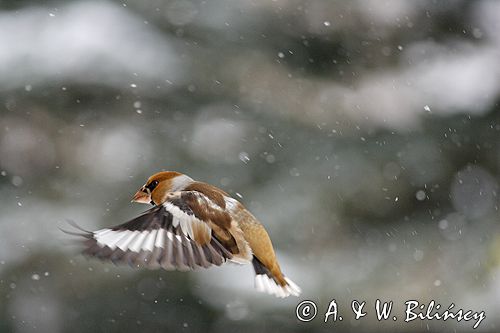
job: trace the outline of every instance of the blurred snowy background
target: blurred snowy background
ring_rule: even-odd
[[[279,300],[254,292],[252,268],[234,266],[189,273],[132,270],[81,258],[70,237],[57,230],[70,218],[87,229],[119,224],[147,208],[128,201],[149,175],[161,169],[177,170],[221,187],[240,199],[267,225],[285,272],[304,288],[303,298],[316,300],[322,312],[333,297],[347,312],[351,300],[394,300],[400,313],[404,300],[415,299],[486,311],[487,318],[478,331],[497,332],[500,326],[500,235],[499,231],[500,131],[500,1],[224,1],[220,0],[70,1],[0,0],[0,332],[134,332],[305,331],[470,332],[472,324],[451,322],[377,323],[374,314],[363,320],[324,324],[321,317],[310,323],[298,323],[294,316],[298,298]]]

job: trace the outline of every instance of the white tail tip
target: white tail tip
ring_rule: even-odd
[[[291,295],[295,296],[299,296],[301,292],[301,288],[292,281],[285,277],[285,281],[287,282],[287,286],[280,286],[271,278],[265,274],[260,274],[255,276],[255,286],[258,291],[270,294],[280,298],[284,298]]]

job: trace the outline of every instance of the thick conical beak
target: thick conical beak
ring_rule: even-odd
[[[149,204],[151,201],[151,195],[141,190],[140,190],[136,193],[131,201],[134,202]]]

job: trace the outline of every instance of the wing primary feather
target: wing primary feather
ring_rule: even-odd
[[[142,245],[142,250],[152,252],[154,247],[155,242],[158,231],[157,229],[153,229],[155,230],[151,230],[147,235]]]
[[[179,219],[179,223],[180,229],[182,233],[182,234],[186,235],[190,235],[189,234],[187,230],[187,222],[185,218],[181,219]]]
[[[179,235],[179,227],[176,231],[175,238],[174,236],[175,244],[174,248],[175,250],[175,256],[177,269],[181,270],[182,271],[188,270],[189,268],[186,264],[186,259],[184,253],[184,251],[182,241],[182,237],[184,236]]]
[[[107,246],[112,249],[114,250],[116,248],[116,244],[122,239],[126,237],[129,233],[132,233],[129,231],[111,231],[113,232],[106,233],[99,235],[94,235],[95,240],[96,239],[97,243],[101,245],[102,246]]]
[[[173,240],[172,233],[171,231],[167,229],[166,233],[165,242],[165,247],[161,261],[161,267],[162,267],[167,270],[171,270],[175,268],[173,265]]]
[[[117,235],[116,239],[115,239],[111,241],[107,244],[111,249],[115,250],[117,247],[118,242],[125,238],[130,233],[132,233],[129,231],[124,231],[119,235]]]
[[[66,222],[70,225],[79,230],[87,234],[92,234],[92,232],[83,228],[80,226],[74,221],[70,219],[66,219]]]
[[[148,233],[148,231],[144,230],[135,238],[133,242],[131,242],[128,248],[129,250],[134,252],[139,253],[145,239]]]
[[[172,245],[171,262],[174,267],[174,269],[177,268],[179,268],[179,262],[178,264],[179,257],[178,253],[177,240],[174,234],[172,232],[166,235],[170,236],[168,241],[170,241]]]
[[[160,263],[161,257],[164,251],[164,238],[165,230],[161,228],[157,230],[156,231],[155,238],[153,244],[153,248],[151,256],[148,263],[147,262],[147,267],[150,269],[157,269],[161,267]]]
[[[165,229],[161,228],[160,228],[157,233],[157,235],[155,241],[155,247],[164,248],[165,246]]]
[[[89,239],[93,238],[92,237],[92,233],[86,233],[71,231],[66,230],[62,228],[58,227],[59,230],[66,234],[74,236],[83,237]]]
[[[164,251],[163,247],[154,247],[154,249],[149,260],[147,264],[147,268],[152,269],[157,269],[161,267],[160,262],[162,254]]]
[[[103,236],[108,233],[112,232],[114,230],[107,228],[103,228],[105,229],[101,229],[96,231],[92,233],[95,236],[99,236],[99,237]]]
[[[213,260],[212,253],[209,248],[209,244],[205,244],[207,245],[202,246],[202,250],[205,258],[206,258],[207,262],[211,263],[212,265],[214,258]]]
[[[120,262],[121,262],[121,260],[125,254],[125,251],[124,251],[119,248],[118,248],[111,254],[110,259],[111,261],[116,264]]]
[[[193,252],[196,264],[204,268],[208,268],[210,265],[205,256],[202,246],[194,242],[192,243],[193,247]]]
[[[184,254],[186,261],[186,262],[190,269],[194,269],[196,265],[196,262],[193,249],[192,247],[192,243],[188,238],[184,236],[182,239],[183,241],[184,251],[185,249]]]
[[[139,233],[138,231],[134,231],[127,237],[121,240],[116,244],[117,248],[119,248],[123,251],[126,252],[127,248],[130,243]]]
[[[206,247],[207,247],[212,259],[212,263],[217,266],[220,266],[224,261],[221,255],[216,251],[212,245],[213,244],[207,244]]]

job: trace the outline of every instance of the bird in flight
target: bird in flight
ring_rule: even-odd
[[[85,237],[85,255],[118,263],[124,262],[137,267],[146,267],[152,269],[162,268],[168,270],[192,270],[198,267],[207,268],[213,265],[219,266],[228,261],[244,264],[251,262],[255,271],[255,286],[257,290],[279,297],[299,296],[301,288],[283,274],[278,263],[269,235],[261,223],[239,202],[220,189],[209,184],[196,181],[186,175],[171,171],[164,171],[152,175],[133,197],[132,201],[154,205],[141,215],[125,223],[109,228],[105,228],[92,232],[86,231],[80,235]]]

